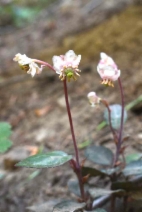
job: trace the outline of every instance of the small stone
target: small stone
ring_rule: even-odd
[[[142,133],[139,133],[138,136],[139,139],[142,139]]]

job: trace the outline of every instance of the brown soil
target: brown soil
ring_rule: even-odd
[[[68,36],[61,41],[60,45],[51,49],[40,51],[36,54],[37,58],[44,59],[47,61],[51,61],[51,55],[63,53],[70,49],[74,49],[77,54],[82,54],[82,62],[80,67],[82,71],[81,76],[77,82],[72,82],[68,84],[69,96],[76,137],[78,144],[88,139],[97,144],[103,144],[114,149],[114,145],[112,142],[112,137],[107,127],[99,132],[95,130],[97,126],[103,119],[103,109],[102,105],[99,109],[90,108],[86,96],[89,91],[95,91],[98,95],[107,99],[111,104],[116,103],[120,103],[120,99],[117,82],[114,88],[105,87],[100,84],[100,79],[96,71],[96,66],[99,58],[99,54],[102,50],[112,56],[117,63],[122,72],[122,79],[125,96],[125,105],[137,98],[142,92],[142,64],[141,60],[142,54],[142,6],[132,6],[120,14],[114,16],[100,25],[87,30],[76,35]],[[2,84],[0,92],[1,120],[7,121],[11,123],[13,128],[13,134],[12,136],[13,144],[12,150],[18,146],[24,151],[26,145],[43,146],[46,151],[53,150],[62,150],[70,154],[74,154],[66,110],[64,103],[63,84],[59,80],[57,74],[56,76],[45,69],[42,75],[34,78],[27,76],[22,80],[16,83],[6,83],[6,81]],[[67,181],[74,176],[68,164],[54,169],[43,169],[38,176],[31,180],[27,180],[28,176],[35,170],[23,168],[13,170],[6,170],[6,174],[0,183],[0,212],[23,212],[28,211],[26,207],[42,203],[53,199],[70,197],[67,187]],[[142,150],[142,107],[140,103],[139,105],[129,112],[128,120],[125,125],[125,135],[129,134],[131,139],[127,142],[128,146],[127,153],[134,152]],[[0,171],[5,171],[4,159],[8,153],[1,155],[1,164]],[[81,149],[80,154],[82,159],[85,158]],[[16,69],[14,73],[20,72],[20,69]]]

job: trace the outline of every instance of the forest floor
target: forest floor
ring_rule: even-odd
[[[10,122],[12,126],[13,132],[12,136],[13,146],[8,152],[0,156],[0,175],[3,176],[0,182],[0,212],[28,212],[27,207],[34,205],[39,205],[46,202],[43,206],[42,210],[37,208],[33,211],[50,211],[50,205],[59,200],[71,196],[67,188],[68,179],[74,178],[73,173],[68,164],[52,169],[44,169],[38,173],[36,177],[32,178],[31,175],[35,170],[26,168],[14,168],[13,161],[29,156],[34,149],[43,147],[44,151],[61,150],[74,155],[73,147],[64,99],[63,88],[63,84],[52,71],[44,69],[42,74],[33,78],[29,75],[18,75],[23,72],[17,67],[15,63],[10,61],[4,66],[8,71],[2,74],[0,89],[1,120]],[[78,54],[82,54],[82,60],[80,65],[81,73],[81,77],[75,82],[68,83],[69,96],[75,132],[78,145],[87,140],[95,144],[105,145],[115,151],[115,146],[112,141],[112,136],[107,127],[99,131],[95,129],[103,120],[103,112],[104,108],[101,105],[98,109],[92,108],[88,105],[87,94],[91,91],[95,91],[99,96],[107,99],[110,104],[121,103],[117,82],[114,88],[106,87],[100,84],[100,79],[96,69],[97,64],[99,60],[99,53],[104,52],[113,57],[118,66],[121,70],[121,75],[124,91],[126,105],[137,98],[142,94],[142,22],[142,6],[130,6],[122,12],[114,15],[97,26],[92,26],[85,30],[64,37],[53,47],[48,47],[34,51],[32,56],[32,47],[29,38],[29,43],[23,45],[29,45],[29,56],[47,61],[51,61],[51,56],[56,55],[63,54],[71,48]],[[128,112],[128,119],[125,125],[124,136],[129,134],[130,138],[127,142],[128,146],[126,153],[142,152],[142,104],[140,103]],[[14,53],[28,53],[26,52],[20,52],[20,45],[18,45],[18,51],[10,50]],[[80,156],[82,160],[84,157],[84,149],[80,149]],[[10,70],[7,69],[8,65],[10,65]]]

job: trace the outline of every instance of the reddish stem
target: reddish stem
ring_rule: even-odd
[[[118,142],[116,151],[116,155],[114,163],[114,167],[117,162],[120,154],[120,153],[122,142],[123,129],[124,123],[124,96],[123,89],[120,77],[118,79],[119,89],[120,87],[121,102],[122,109],[121,112],[121,121],[119,133],[118,138]]]
[[[52,66],[48,63],[40,60],[34,59],[33,60],[33,61],[41,64],[48,67],[55,72],[54,68],[52,67],[54,66]]]
[[[80,189],[82,199],[85,201],[85,196],[83,183],[82,178],[81,168],[79,160],[79,154],[77,145],[75,137],[73,125],[72,118],[71,114],[70,107],[68,99],[68,92],[67,88],[66,79],[63,81],[64,87],[65,98],[67,111],[70,125],[70,128],[72,136],[74,146],[76,161],[76,168],[75,172],[78,178]]]

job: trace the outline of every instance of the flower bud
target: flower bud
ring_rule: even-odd
[[[100,103],[101,99],[101,98],[98,97],[95,92],[89,92],[87,96],[89,100],[89,104],[90,103],[92,107],[94,107]]]
[[[102,84],[108,85],[114,87],[113,82],[114,81],[116,81],[120,76],[120,70],[118,70],[117,66],[111,57],[110,57],[106,54],[105,53],[101,53],[100,55],[101,59],[97,67],[97,70],[99,74],[102,79]]]

